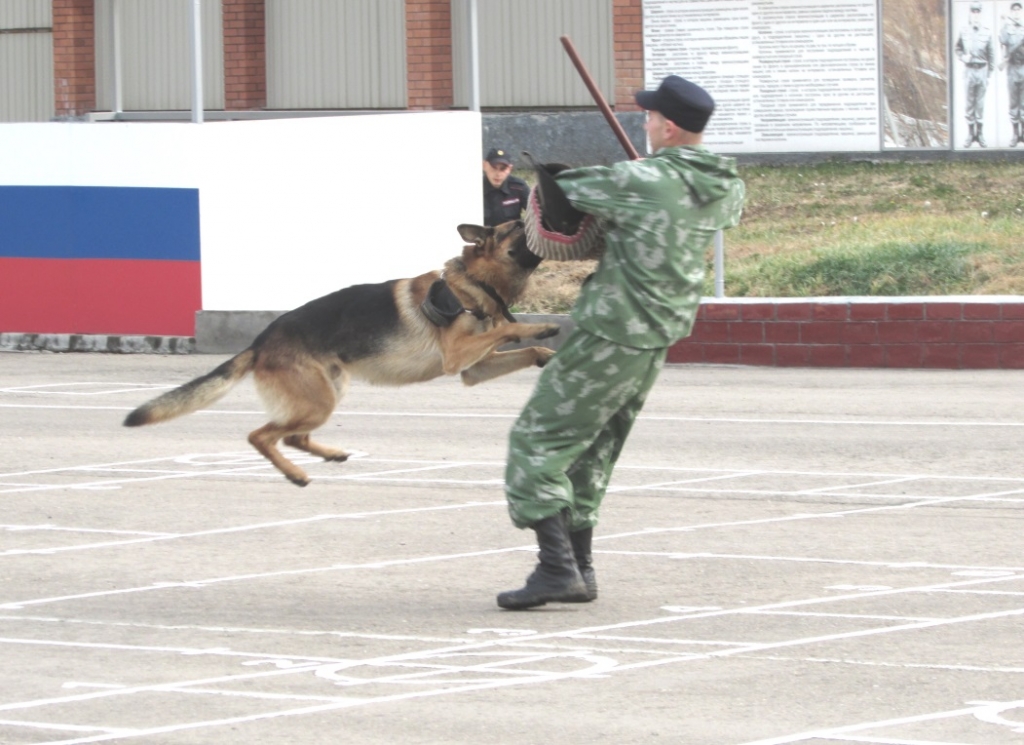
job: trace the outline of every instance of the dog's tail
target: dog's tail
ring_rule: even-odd
[[[162,422],[191,413],[211,405],[221,398],[253,369],[256,353],[250,348],[233,357],[210,372],[161,395],[142,405],[130,413],[123,422],[124,426],[132,427]]]

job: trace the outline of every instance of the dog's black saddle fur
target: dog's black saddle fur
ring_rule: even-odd
[[[470,312],[479,319],[486,317],[481,310],[469,311],[461,304],[444,279],[438,279],[431,285],[426,298],[421,305],[421,310],[430,321],[440,327],[448,327],[461,313]]]

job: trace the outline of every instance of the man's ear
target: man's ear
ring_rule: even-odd
[[[489,228],[481,226],[468,224],[460,224],[457,229],[463,240],[478,247],[483,246],[489,235],[493,233],[493,228]]]

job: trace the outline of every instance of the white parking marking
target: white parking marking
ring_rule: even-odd
[[[462,635],[449,624],[391,634],[318,627],[238,628],[195,615],[196,624],[143,624],[144,615],[86,619],[81,601],[121,597],[195,592],[228,599],[265,580],[423,566],[425,575],[458,575],[488,556],[537,550],[532,543],[482,551],[444,552],[428,544],[416,555],[380,554],[355,563],[282,562],[274,572],[136,575],[113,573],[109,584],[45,583],[19,600],[5,595],[1,649],[30,649],[40,661],[72,660],[63,694],[0,700],[0,711],[31,714],[32,720],[0,720],[0,725],[36,743],[49,730],[72,737],[62,744],[157,738],[164,734],[193,731],[192,737],[216,742],[226,727],[446,696],[488,701],[480,692],[512,686],[539,686],[536,696],[556,695],[562,680],[638,679],[637,671],[690,664],[695,671],[717,659],[774,661],[834,666],[854,665],[982,674],[986,687],[937,712],[899,710],[906,716],[797,732],[756,742],[760,745],[817,741],[936,745],[904,726],[958,718],[995,727],[1007,737],[1024,732],[1024,701],[973,701],[1013,689],[1023,669],[994,655],[968,659],[904,655],[884,658],[885,651],[930,631],[968,635],[1018,627],[1024,612],[1024,569],[1009,548],[972,563],[972,554],[845,548],[831,555],[825,540],[794,544],[791,535],[816,536],[869,516],[922,516],[916,538],[937,515],[987,511],[1000,519],[1015,520],[1024,494],[1024,479],[991,473],[943,474],[675,467],[622,463],[611,492],[673,504],[669,518],[594,537],[598,557],[620,556],[665,573],[716,568],[735,585],[709,589],[707,597],[661,596],[642,613],[610,604],[555,613],[494,616],[495,626],[476,616]],[[71,511],[56,525],[27,510],[0,527],[0,536],[13,542],[0,556],[0,575],[73,561],[101,561],[105,553],[131,563],[134,549],[196,539],[227,539],[273,531],[283,534],[340,521],[503,509],[501,462],[384,458],[364,455],[346,466],[324,466],[316,481],[483,487],[492,498],[443,503],[419,500],[402,509],[346,511],[322,501],[324,492],[303,492],[302,499],[332,507],[288,511],[289,519],[260,521],[241,511],[206,521],[205,530],[135,530],[89,523],[89,510]],[[159,458],[0,473],[0,493],[14,505],[32,504],[110,504],[120,497],[103,492],[122,488],[126,510],[145,510],[149,484],[176,479],[194,489],[240,488],[280,477],[260,456],[246,452],[187,453]],[[954,436],[971,437],[968,428],[1015,428],[1016,422],[893,421],[642,416],[648,422],[770,426],[794,423],[848,427],[950,428]],[[152,727],[104,726],[123,721],[124,712],[156,695],[203,699],[185,705],[208,714],[144,718]],[[0,389],[18,397],[92,396],[147,390],[127,383],[83,384]],[[785,599],[754,603],[746,593],[760,575],[782,576],[798,564],[814,578],[762,597]],[[511,420],[513,413],[341,412],[337,416]],[[302,655],[314,638],[353,641],[358,658]],[[159,682],[132,686],[118,679],[117,664],[138,668],[141,658],[163,671]],[[742,519],[723,519],[711,505],[719,498],[758,506]],[[20,402],[0,407],[82,412],[130,410],[112,406],[32,406]],[[215,411],[210,415],[244,418],[263,417],[262,411]],[[745,536],[765,534],[779,539],[747,546]],[[119,644],[94,640],[128,638],[155,643]],[[76,661],[101,659],[108,674]],[[295,461],[321,468],[319,459],[301,456]],[[48,616],[20,612],[31,607],[48,608]],[[88,703],[91,718],[73,721]],[[580,618],[615,619],[584,626]]]

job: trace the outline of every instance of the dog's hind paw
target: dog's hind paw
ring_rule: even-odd
[[[287,479],[297,486],[304,487],[308,485],[311,480],[309,477],[304,475],[300,476],[294,476],[286,474]]]
[[[324,456],[324,460],[330,462],[343,462],[347,461],[349,457],[349,452],[338,452]]]

